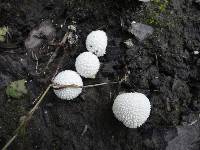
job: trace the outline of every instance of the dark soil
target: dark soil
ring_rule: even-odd
[[[200,150],[200,58],[196,51],[200,51],[200,3],[190,0],[170,0],[166,7],[159,3],[142,3],[135,0],[104,0],[100,1],[94,0],[26,0],[12,1],[0,0],[0,27],[5,25],[9,27],[11,36],[6,43],[0,43],[0,140],[0,147],[2,147],[13,134],[19,123],[19,119],[26,114],[26,112],[32,108],[34,99],[46,88],[58,62],[62,55],[62,48],[59,55],[50,66],[46,75],[36,74],[35,69],[36,62],[28,55],[24,43],[31,30],[35,28],[44,20],[53,20],[53,24],[56,29],[56,41],[61,40],[65,33],[67,26],[76,22],[78,39],[78,44],[72,48],[72,52],[66,57],[60,70],[70,69],[74,69],[75,58],[82,52],[86,51],[85,42],[86,37],[92,30],[101,29],[107,32],[108,38],[108,45],[106,55],[100,59],[102,63],[101,68],[96,79],[92,80],[84,79],[84,85],[88,84],[115,81],[127,74],[128,76],[127,81],[119,85],[117,84],[85,89],[81,95],[73,101],[64,101],[60,100],[54,95],[53,90],[49,92],[44,101],[31,120],[24,133],[11,144],[10,149],[16,150],[21,149],[31,150],[35,149],[44,150],[137,150],[145,149],[152,150],[158,149],[177,150]],[[151,115],[147,122],[141,127],[137,129],[128,129],[115,119],[112,112],[112,106],[114,98],[122,91],[135,91],[144,93],[149,97],[152,107]],[[6,96],[5,91],[7,85],[11,82],[20,79],[26,79],[29,95],[22,99],[11,99]],[[133,20],[139,22],[151,25],[155,30],[153,34],[142,42],[137,41],[127,30]],[[39,58],[39,69],[42,70],[49,59],[49,55]],[[130,37],[135,45],[130,48],[126,48],[126,46],[122,43]]]

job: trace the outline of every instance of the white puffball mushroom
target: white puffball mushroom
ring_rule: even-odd
[[[83,86],[83,84],[82,79],[79,74],[74,71],[70,70],[66,70],[61,72],[54,78],[53,83],[53,85],[54,83],[56,88],[56,84],[59,85],[72,85]],[[68,88],[56,89],[55,87],[54,92],[56,94],[58,98],[65,100],[71,100],[79,96],[79,95],[82,91],[82,88],[70,87],[66,87]]]
[[[84,52],[80,54],[76,59],[75,65],[76,69],[77,72],[82,76],[86,78],[95,78],[96,75],[99,70],[100,66],[100,64],[99,60],[97,56],[90,52]]]
[[[112,107],[113,112],[116,118],[123,123],[126,127],[131,128],[136,128],[141,126],[146,121],[150,114],[151,108],[150,102],[149,100],[144,94],[135,92],[136,93],[124,93],[117,96]]]
[[[106,53],[107,41],[107,36],[105,32],[100,30],[95,30],[97,31],[92,31],[87,37],[86,42],[86,46],[87,50],[93,53],[99,57],[104,55]]]

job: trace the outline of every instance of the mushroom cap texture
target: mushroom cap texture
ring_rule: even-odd
[[[149,100],[144,94],[135,92],[136,93],[124,93],[117,96],[114,102],[112,109],[114,114],[117,119],[123,123],[126,127],[131,128],[136,128],[141,126],[146,121],[150,114],[151,108],[151,106]]]
[[[84,52],[80,54],[76,59],[75,66],[78,73],[82,76],[86,78],[95,78],[96,75],[99,70],[100,66],[100,64],[99,60],[97,56],[90,52]]]
[[[54,78],[53,83],[61,85],[70,85],[75,84],[73,85],[83,86],[82,78],[81,78],[79,74],[74,71],[70,70],[66,70],[61,72]],[[61,99],[66,100],[71,100],[79,96],[79,95],[82,91],[82,88],[74,88],[70,87],[68,88],[58,89],[54,89],[54,93]]]
[[[97,31],[92,31],[87,37],[86,42],[86,46],[87,50],[93,53],[99,57],[104,55],[106,53],[107,41],[107,36],[105,32],[100,30],[95,30]]]

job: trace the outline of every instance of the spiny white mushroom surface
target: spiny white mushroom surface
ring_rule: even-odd
[[[151,106],[149,100],[144,94],[135,92],[136,93],[124,93],[117,96],[114,102],[112,109],[114,114],[117,119],[123,123],[126,127],[131,128],[135,128],[139,127],[146,121],[150,114]]]
[[[95,30],[97,31],[92,31],[87,37],[86,42],[86,46],[87,50],[93,53],[99,57],[104,55],[106,53],[107,41],[107,36],[105,32],[100,30]]]
[[[74,71],[70,70],[66,70],[61,72],[54,78],[53,83],[53,84],[64,85],[72,85],[83,86],[82,78],[81,78],[79,74]],[[71,100],[79,96],[79,95],[82,91],[82,88],[78,88],[68,87],[69,88],[58,89],[54,89],[54,93],[61,99],[66,100]]]
[[[96,75],[99,70],[100,66],[100,64],[99,60],[97,56],[90,52],[84,52],[80,54],[76,59],[75,66],[78,73],[82,76],[86,78],[95,78]]]

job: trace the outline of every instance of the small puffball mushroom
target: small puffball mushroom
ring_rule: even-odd
[[[86,42],[86,46],[87,50],[93,53],[99,57],[104,55],[106,53],[107,41],[107,36],[105,32],[100,30],[96,30],[98,31],[92,31],[87,37]]]
[[[99,70],[100,66],[100,64],[99,60],[97,56],[90,52],[84,52],[80,54],[76,59],[75,66],[78,73],[82,76],[86,78],[95,78],[96,75]]]
[[[70,70],[66,70],[61,72],[54,78],[53,83],[53,85],[54,83],[56,88],[56,85],[72,85],[83,86],[82,78],[81,78],[79,74],[78,74],[74,71]],[[58,89],[54,88],[54,92],[57,96],[58,97],[61,99],[66,100],[71,100],[79,96],[79,95],[82,91],[82,88],[71,87],[67,87],[67,88]]]
[[[123,123],[126,127],[131,128],[135,128],[139,127],[146,121],[150,114],[151,106],[149,100],[144,94],[135,92],[136,93],[124,93],[117,96],[114,102],[112,109],[114,114],[117,119]]]

